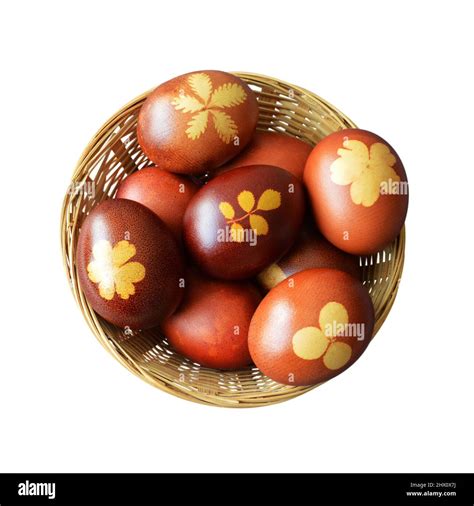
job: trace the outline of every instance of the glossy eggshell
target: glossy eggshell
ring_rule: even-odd
[[[191,201],[186,211],[184,219],[184,237],[188,250],[201,268],[212,276],[224,279],[241,279],[254,276],[285,253],[291,247],[299,232],[304,212],[304,195],[301,183],[290,173],[282,169],[269,166],[249,166],[229,171],[213,179],[200,190]],[[232,226],[242,226],[237,235],[232,235]],[[241,200],[246,195],[245,202]],[[234,239],[244,239],[239,242]],[[244,207],[239,204],[240,199]],[[228,213],[226,218],[224,211]]]
[[[148,167],[140,170],[130,175],[119,185],[116,198],[122,198],[135,201],[143,205],[151,210],[160,217],[173,233],[176,238],[180,239],[182,231],[182,224],[185,211],[189,202],[198,189],[197,185],[184,176],[177,175],[154,167]]]
[[[364,286],[354,277],[344,272],[331,269],[310,269],[298,273],[279,284],[266,295],[257,309],[252,319],[249,331],[249,349],[255,365],[265,374],[277,382],[292,385],[311,385],[325,381],[339,374],[355,362],[367,347],[373,333],[374,311],[370,297]]]
[[[306,161],[313,148],[311,145],[288,135],[272,132],[265,132],[257,131],[254,135],[252,140],[245,150],[225,165],[216,170],[216,174],[235,168],[250,165],[270,165],[282,168],[288,171],[300,180],[302,180]]]
[[[159,168],[178,173],[198,174],[212,170],[225,163],[240,152],[250,141],[256,127],[258,116],[258,108],[255,94],[241,79],[229,73],[212,70],[203,70],[182,75],[160,85],[147,97],[140,110],[137,127],[138,141],[143,151]]]
[[[327,241],[317,230],[308,225],[302,231],[297,241],[285,256],[268,267],[258,275],[258,281],[265,288],[269,290],[285,279],[301,271],[314,268],[325,268],[336,269],[344,271],[359,279],[361,276],[361,270],[358,256],[351,255],[340,250]]]
[[[96,206],[83,223],[77,245],[77,267],[81,287],[89,303],[96,312],[110,322],[120,327],[129,327],[133,329],[143,329],[156,326],[176,309],[182,298],[184,290],[180,285],[183,275],[183,261],[175,239],[161,219],[141,204],[126,199],[110,199]]]
[[[397,237],[404,223],[408,206],[408,188],[406,174],[402,163],[396,152],[385,140],[373,133],[357,129],[346,129],[334,133],[321,140],[311,153],[307,161],[304,174],[304,179],[310,198],[314,216],[318,227],[326,238],[337,247],[349,253],[362,255],[374,253],[384,248]]]
[[[185,297],[179,309],[163,323],[162,330],[175,350],[194,361],[204,366],[219,369],[237,369],[242,368],[250,364],[251,360],[248,348],[248,330],[252,316],[261,298],[260,294],[256,287],[249,282],[226,282],[212,279],[192,271],[187,275]]]

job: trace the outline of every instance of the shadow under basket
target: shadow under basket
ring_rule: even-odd
[[[125,367],[155,387],[185,399],[210,405],[230,407],[257,407],[284,401],[305,393],[316,386],[300,387],[282,385],[271,380],[254,367],[229,372],[205,368],[174,352],[163,335],[158,330],[131,332],[111,325],[95,313],[88,303],[79,286],[76,264],[76,249],[78,237],[83,221],[91,210],[102,201],[114,196],[119,183],[131,173],[152,164],[142,152],[137,142],[136,127],[139,110],[149,91],[127,104],[103,125],[85,149],[72,176],[71,185],[64,199],[61,221],[62,249],[66,272],[75,298],[88,324],[101,344]],[[332,132],[356,126],[346,116],[324,100],[309,91],[273,78],[255,74],[236,72],[256,93],[259,106],[258,129],[280,132],[306,141],[313,145]],[[396,295],[403,268],[405,233],[403,229],[398,238],[381,252],[360,259],[363,279],[374,303],[376,320],[374,335],[379,329],[390,311]]]

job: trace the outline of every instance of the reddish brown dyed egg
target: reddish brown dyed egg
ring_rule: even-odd
[[[248,330],[252,316],[261,298],[257,288],[249,282],[226,282],[211,279],[192,271],[187,277],[187,286],[183,302],[178,310],[163,322],[162,328],[170,343],[178,352],[206,367],[221,369],[239,369],[250,364],[251,360],[248,348]]]
[[[374,321],[374,310],[369,294],[363,285],[354,277],[344,272],[331,269],[310,269],[298,273],[279,284],[269,292],[259,305],[252,319],[249,331],[249,348],[253,361],[262,372],[277,382],[292,385],[311,385],[325,381],[339,374],[353,364],[365,350],[372,336]]]
[[[183,296],[183,261],[175,239],[161,219],[141,204],[125,199],[111,199],[100,204],[91,212],[82,225],[77,248],[77,266],[81,288],[93,309],[104,318],[117,326],[138,329],[150,328],[157,325],[175,310]]]
[[[385,140],[373,133],[357,129],[346,129],[332,134],[320,141],[308,158],[303,178],[309,193],[315,219],[318,227],[326,238],[337,247],[349,253],[364,255],[373,253],[382,249],[396,238],[404,224],[408,206],[408,186],[406,174],[402,163],[396,152]]]
[[[181,236],[183,216],[189,202],[197,191],[198,187],[191,181],[185,177],[174,174],[154,167],[150,167],[137,171],[126,178],[119,186],[116,197],[132,200],[140,203],[151,210],[163,220],[173,233],[178,240]]]
[[[269,290],[285,279],[301,271],[314,268],[328,268],[341,270],[350,274],[359,279],[361,275],[361,269],[359,263],[359,257],[346,253],[340,250],[327,241],[318,231],[308,225],[302,231],[297,241],[287,254],[279,260],[268,267],[258,275],[258,281],[265,288]]]
[[[250,141],[256,127],[258,116],[258,109],[256,96],[246,83],[234,75],[220,71],[204,70],[182,75],[160,85],[149,95],[141,108],[138,119],[137,132],[139,144],[144,152],[159,168],[178,173],[197,174],[212,170],[225,163],[240,152]]]
[[[306,161],[313,148],[311,145],[288,135],[272,132],[262,132],[258,131],[254,135],[252,140],[245,150],[236,157],[216,171],[216,175],[234,168],[251,165],[270,165],[282,168],[290,172],[299,179],[302,180]]]
[[[241,279],[255,275],[280,257],[291,247],[299,232],[304,212],[304,197],[302,185],[297,178],[283,169],[264,165],[239,168],[227,172],[215,178],[199,190],[188,206],[184,219],[184,239],[188,248],[195,260],[204,271],[213,276],[224,279]]]

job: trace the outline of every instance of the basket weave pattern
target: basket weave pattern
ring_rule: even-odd
[[[149,91],[130,102],[105,123],[93,138],[82,154],[72,177],[71,186],[65,197],[61,217],[61,237],[65,269],[75,298],[88,324],[100,342],[115,358],[132,372],[156,387],[185,399],[212,405],[235,407],[261,406],[289,399],[311,390],[315,386],[301,387],[281,385],[266,377],[255,367],[237,371],[227,372],[205,368],[174,352],[159,330],[133,332],[115,327],[96,315],[86,300],[79,286],[75,255],[78,236],[83,221],[89,212],[100,202],[115,195],[118,184],[131,173],[151,164],[141,150],[136,137],[136,128],[138,112]],[[302,139],[314,145],[322,138],[335,131],[356,126],[345,115],[319,97],[304,89],[275,79],[259,75],[239,72],[238,76],[248,83],[257,95],[259,107],[259,130],[277,131]],[[364,283],[368,288],[374,304],[376,319],[375,334],[387,316],[395,299],[403,267],[405,235],[403,231],[393,243],[377,254],[361,258]]]

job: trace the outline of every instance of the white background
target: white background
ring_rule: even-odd
[[[0,16],[1,78],[0,85],[1,173],[0,184],[1,230],[0,471],[162,472],[203,471],[403,472],[473,471],[473,391],[474,335],[472,330],[474,158],[473,133],[473,15],[469,2],[416,2],[214,1],[81,1],[71,2],[32,1],[3,3]],[[137,379],[111,358],[94,339],[73,300],[63,271],[59,238],[60,207],[77,157],[100,125],[128,100],[174,75],[205,68],[254,71],[290,81],[312,90],[333,103],[364,128],[376,131],[396,147],[407,169],[411,187],[405,271],[396,303],[381,331],[362,358],[348,372],[296,400],[266,408],[233,410],[205,407],[170,396]]]

